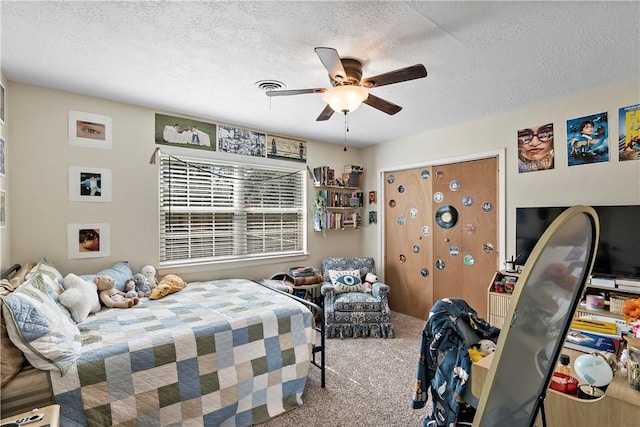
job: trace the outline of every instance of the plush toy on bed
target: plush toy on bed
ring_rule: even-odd
[[[156,288],[153,289],[149,297],[149,298],[153,300],[160,299],[171,293],[177,292],[183,289],[186,285],[184,280],[178,276],[173,274],[170,274],[163,277]]]
[[[141,270],[140,273],[146,277],[148,285],[149,285],[151,289],[153,289],[157,286],[158,282],[157,278],[156,277],[156,269],[151,265],[144,265]]]
[[[138,297],[138,292],[137,294],[135,283],[133,279],[129,279],[125,284],[125,297],[128,298],[133,298]]]
[[[137,292],[137,296],[141,298],[144,297],[149,297],[151,290],[146,278],[143,274],[139,273],[133,276],[133,280],[135,284],[135,288]]]
[[[377,282],[378,282],[378,277],[374,274],[369,272],[365,275],[364,282],[364,288],[366,292],[372,292],[372,285]]]
[[[125,297],[125,293],[115,288],[115,280],[111,277],[107,275],[101,275],[94,278],[94,282],[97,286],[101,302],[108,308],[129,308],[139,303],[139,297],[131,298]]]
[[[496,351],[496,345],[493,341],[486,339],[482,339],[479,341],[471,345],[468,350],[470,357],[473,362],[477,362],[488,355]]]
[[[58,301],[69,310],[73,319],[77,324],[85,321],[90,313],[96,313],[100,311],[101,307],[96,285],[92,281],[87,281],[70,272],[64,279],[64,286],[66,290],[58,297]]]

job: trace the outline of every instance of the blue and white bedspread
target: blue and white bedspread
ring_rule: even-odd
[[[190,283],[185,289],[159,300],[142,300],[141,304],[129,309],[104,309],[79,326],[82,339],[81,357],[64,377],[53,371],[50,376],[56,402],[61,405],[61,425],[66,427],[79,425],[98,426],[120,425],[135,426],[199,425],[210,426],[246,426],[263,421],[300,405],[310,364],[314,334],[313,316],[307,308],[285,296],[245,279],[229,279],[220,281]]]

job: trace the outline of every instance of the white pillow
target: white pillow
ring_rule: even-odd
[[[58,297],[58,301],[69,310],[73,319],[77,324],[85,321],[90,313],[96,313],[100,311],[101,307],[96,284],[94,282],[85,280],[70,272],[64,280],[65,291]]]
[[[59,370],[63,375],[75,363],[80,354],[80,333],[76,325],[67,317],[63,314],[62,309],[54,300],[49,290],[49,286],[39,271],[4,299],[2,307],[6,327],[10,340],[22,351],[29,362],[38,369],[45,370]]]
[[[357,292],[364,292],[365,288],[360,277],[360,270],[329,270],[328,273],[336,293]]]

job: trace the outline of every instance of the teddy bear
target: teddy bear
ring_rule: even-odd
[[[149,285],[145,276],[140,273],[138,273],[133,276],[133,280],[135,284],[135,288],[137,292],[137,296],[141,298],[143,297],[147,297],[151,294],[151,289]]]
[[[378,277],[374,274],[370,272],[365,275],[364,282],[364,288],[366,292],[372,292],[372,285],[377,282],[378,282]]]
[[[94,278],[94,283],[96,284],[101,302],[108,308],[129,308],[139,303],[139,297],[131,298],[126,298],[125,293],[115,288],[115,280],[111,277],[107,275],[100,275]]]
[[[152,289],[156,287],[158,283],[158,281],[156,277],[156,269],[151,265],[146,265],[144,266],[143,266],[140,272],[143,276],[144,275],[150,288]]]
[[[163,277],[156,288],[153,289],[149,298],[153,300],[161,299],[167,295],[182,290],[186,286],[186,282],[178,276],[173,274],[170,274]]]
[[[136,290],[135,283],[132,278],[125,283],[125,297],[128,298],[133,298],[138,297],[138,294]]]

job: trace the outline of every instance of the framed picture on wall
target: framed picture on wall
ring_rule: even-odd
[[[585,116],[567,120],[567,148],[568,166],[572,166],[605,162],[609,162],[609,136],[607,111]]]
[[[111,169],[106,169],[89,167],[73,166],[69,168],[69,200],[79,202],[111,202],[112,196],[112,174]]]
[[[267,137],[267,158],[289,160],[302,162],[306,162],[307,156],[307,143],[305,141],[269,134]]]
[[[92,148],[106,149],[110,150],[112,147],[112,121],[111,117],[85,112],[69,111],[69,144],[71,145]]]
[[[6,174],[6,165],[5,161],[6,155],[6,150],[5,145],[6,147],[5,141],[4,139],[0,137],[0,176],[5,176]]]
[[[176,116],[172,116],[155,113],[155,143],[159,144],[214,151],[216,150],[216,132],[217,126],[214,124]]]
[[[636,160],[640,160],[640,104],[619,108],[619,136],[618,141],[619,157],[619,161]]]
[[[237,154],[259,157],[265,157],[266,134],[244,129],[220,125],[218,131],[218,151]]]
[[[0,124],[4,124],[5,122],[5,93],[6,93],[4,85],[0,82]]]
[[[88,223],[84,224],[68,224],[68,259],[105,257],[110,255],[110,224],[100,223]]]
[[[0,190],[0,228],[6,227],[6,217],[7,213],[6,202],[6,191],[4,190]]]

